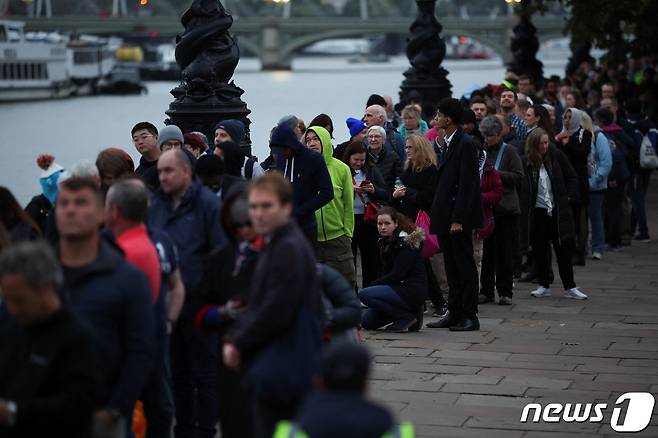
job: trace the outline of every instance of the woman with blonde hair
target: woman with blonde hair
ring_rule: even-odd
[[[398,130],[404,139],[413,134],[419,134],[424,135],[429,130],[429,126],[427,124],[422,118],[422,111],[419,105],[407,105],[402,111],[401,116],[403,123]]]
[[[416,134],[412,134],[406,138],[406,147],[407,159],[401,179],[401,185],[397,185],[392,197],[393,206],[399,211],[413,221],[417,219],[419,212],[423,211],[429,214],[438,180],[437,157],[427,137]],[[428,294],[439,316],[446,310],[446,303],[441,292],[438,280],[433,270],[429,259],[425,259],[425,265],[428,278]]]

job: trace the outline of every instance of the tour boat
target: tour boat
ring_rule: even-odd
[[[31,41],[25,38],[23,22],[0,20],[0,101],[13,101],[67,97],[72,93],[74,88],[71,79],[66,44],[62,42],[49,40]]]

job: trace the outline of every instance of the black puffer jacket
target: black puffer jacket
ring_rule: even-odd
[[[371,283],[371,286],[378,285],[387,285],[392,287],[411,309],[415,309],[425,301],[427,294],[427,275],[421,250],[425,237],[424,231],[420,228],[416,228],[416,230],[410,234],[398,231],[394,237],[380,240],[380,252],[383,263],[383,275]]]
[[[576,238],[575,228],[571,205],[579,202],[579,193],[580,195],[578,176],[564,153],[551,145],[550,149],[550,159],[544,163],[550,179],[554,206],[553,215],[557,217],[558,223],[558,231],[560,242],[572,241]],[[539,177],[539,169],[535,169],[524,156],[524,163],[529,190],[529,235],[532,236],[534,221],[533,217],[537,196]]]

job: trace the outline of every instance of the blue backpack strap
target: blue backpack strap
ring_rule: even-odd
[[[498,152],[497,157],[495,163],[495,168],[498,172],[500,164],[501,163],[504,152],[507,145],[503,142]]]

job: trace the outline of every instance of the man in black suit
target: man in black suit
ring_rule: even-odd
[[[452,331],[466,331],[479,330],[479,322],[477,318],[478,276],[473,254],[472,234],[474,230],[482,227],[483,218],[477,148],[474,140],[461,129],[464,109],[457,99],[447,98],[440,102],[437,115],[437,127],[445,131],[446,150],[442,154],[438,169],[439,175],[437,188],[430,214],[431,220],[431,232],[437,234],[444,254],[445,267],[449,286],[448,312],[438,321],[426,325],[431,328],[448,328]]]

